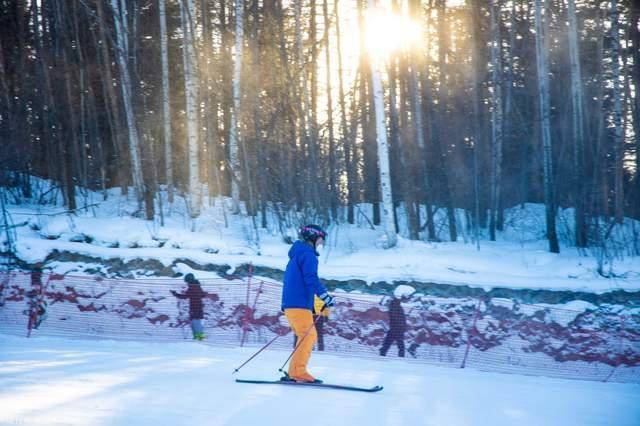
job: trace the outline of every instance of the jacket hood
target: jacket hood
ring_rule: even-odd
[[[305,242],[298,240],[292,245],[288,253],[288,255],[290,259],[297,255],[302,253],[306,251],[313,253],[318,257],[318,253],[316,252],[312,246]]]

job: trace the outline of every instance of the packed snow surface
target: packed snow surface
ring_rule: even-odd
[[[151,425],[259,425],[263,426],[416,425],[456,426],[461,425],[598,425],[635,426],[640,424],[640,385],[553,379],[529,376],[498,374],[430,366],[400,359],[368,360],[342,357],[313,352],[310,371],[327,382],[368,386],[380,384],[385,390],[374,394],[335,390],[235,383],[231,372],[258,348],[224,348],[188,341],[177,343],[147,343],[119,341],[74,340],[38,337],[29,339],[0,334],[0,425]],[[279,377],[277,370],[287,356],[287,352],[266,350],[239,372],[237,377],[268,379]]]

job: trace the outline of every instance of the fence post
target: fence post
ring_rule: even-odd
[[[43,305],[44,299],[44,290],[45,284],[42,283],[42,276],[44,272],[41,271],[37,272],[31,271],[29,274],[30,283],[29,287],[30,289],[27,295],[29,298],[29,313],[27,327],[27,337],[30,337],[32,330],[38,326],[39,312]],[[38,274],[34,286],[34,273]],[[51,277],[51,274],[48,275],[47,286]]]
[[[483,299],[479,298],[476,307],[473,318],[472,326],[471,328],[467,333],[467,343],[464,356],[461,364],[460,368],[465,368],[465,367],[469,352],[471,343],[470,340],[470,336],[472,332],[475,332],[475,329],[479,313],[480,305],[482,300]]]
[[[5,299],[4,294],[5,288],[8,289],[11,281],[11,278],[14,273],[10,271],[4,272],[5,271],[0,271],[0,275],[2,278],[0,281],[0,307],[3,307],[5,303]]]
[[[623,352],[623,337],[624,319],[624,315],[620,315],[620,322],[618,334],[619,340],[619,355],[622,356]],[[621,362],[618,363],[618,364],[613,367],[611,371],[604,380],[604,382],[608,382],[615,372]]]
[[[246,305],[245,314],[243,320],[243,331],[241,339],[240,346],[242,347],[245,341],[248,330],[248,325],[250,313],[250,310],[252,310],[249,305],[249,300],[251,284],[251,280],[253,271],[252,263],[249,263],[248,270],[246,300]]]

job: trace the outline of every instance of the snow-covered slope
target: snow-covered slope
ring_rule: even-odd
[[[565,246],[558,255],[547,252],[544,238],[543,205],[527,205],[524,209],[516,208],[506,211],[506,227],[497,242],[481,241],[480,251],[463,231],[460,241],[433,243],[400,238],[397,248],[385,250],[381,247],[382,230],[369,227],[367,206],[361,206],[356,225],[344,224],[330,227],[329,242],[321,259],[320,275],[326,279],[376,281],[411,281],[462,284],[487,288],[498,287],[593,291],[599,293],[617,289],[640,290],[640,258],[625,256],[603,267],[617,278],[604,278],[596,272],[598,265],[596,257]],[[282,233],[294,239],[298,218],[288,217],[289,227],[279,228],[275,217],[269,217],[269,227],[255,232],[251,220],[246,216],[225,214],[223,207],[224,199],[218,199],[195,220],[189,219],[182,201],[177,201],[164,218],[165,226],[132,217],[136,204],[113,192],[105,202],[96,194],[89,192],[84,204],[95,205],[72,216],[57,213],[64,211],[60,207],[35,205],[14,205],[9,208],[15,223],[28,223],[17,228],[17,255],[28,264],[43,260],[55,250],[82,254],[99,259],[156,259],[167,265],[172,265],[176,259],[189,259],[198,263],[236,266],[247,263],[282,270],[286,263],[289,245],[284,243]],[[58,272],[83,272],[85,265],[68,264],[52,264]],[[569,211],[560,213],[560,231],[571,215]],[[628,220],[629,228],[640,228],[640,224]],[[444,237],[447,233],[442,221],[439,233]],[[627,242],[634,237],[630,233],[620,239]],[[100,270],[100,264],[91,266]]]
[[[51,338],[23,338],[0,335],[0,424],[43,425],[173,425],[261,425],[265,426],[414,425],[546,425],[637,425],[640,418],[640,385],[588,382],[486,373],[435,367],[398,360],[364,360],[313,353],[310,371],[329,382],[384,385],[384,390],[374,395],[335,390],[290,388],[276,385],[251,385],[234,383],[231,372],[256,350],[219,348],[191,342],[171,344],[67,340]],[[238,377],[277,378],[278,368],[288,354],[284,351],[266,351],[240,371]]]

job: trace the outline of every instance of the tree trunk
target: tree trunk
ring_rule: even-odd
[[[387,134],[384,103],[384,96],[380,74],[377,64],[372,59],[371,74],[375,112],[376,134],[380,179],[380,189],[382,196],[382,204],[384,216],[384,227],[387,240],[387,248],[393,248],[397,243],[397,238],[394,227],[393,214],[393,201],[391,185],[389,161],[389,153],[387,141]],[[373,9],[375,5],[375,0],[368,0],[368,5],[369,9]]]
[[[46,144],[50,146],[47,150],[48,158],[49,178],[53,179],[57,177],[56,169],[65,169],[60,164],[65,164],[62,155],[62,150],[59,132],[61,127],[58,121],[58,112],[55,103],[51,82],[50,70],[52,66],[47,60],[45,43],[44,39],[45,25],[37,28],[36,43],[36,50],[40,65],[38,77],[41,81],[43,94],[43,99],[41,103],[41,114],[43,122],[42,129],[42,139]],[[46,20],[44,8],[38,12],[38,5],[34,2],[34,14],[40,14],[44,23]],[[12,110],[9,111],[8,119],[12,119]],[[9,122],[10,130],[13,126]],[[10,94],[7,88],[6,95]]]
[[[67,106],[67,112],[70,118],[66,126],[66,136],[63,149],[66,173],[65,174],[65,191],[67,202],[67,206],[70,211],[75,211],[77,207],[76,196],[76,173],[77,167],[74,167],[79,160],[76,149],[79,143],[77,136],[77,131],[76,114],[72,107],[74,104],[72,97],[72,80],[68,58],[64,46],[62,49],[62,61],[64,65],[65,87]],[[62,14],[57,17],[60,19]]]
[[[97,6],[100,50],[103,76],[101,79],[104,93],[105,93],[105,106],[107,106],[107,117],[110,123],[111,135],[115,160],[121,165],[116,168],[117,183],[120,185],[122,194],[127,194],[129,177],[126,168],[123,163],[128,163],[125,144],[124,135],[121,129],[122,125],[120,105],[114,86],[115,79],[112,74],[111,65],[111,60],[109,56],[109,47],[106,25],[106,19],[101,1],[97,1]],[[118,46],[116,41],[115,45],[116,59],[118,56]]]
[[[546,212],[546,225],[550,251],[554,253],[559,253],[559,246],[556,233],[555,214],[555,204],[553,188],[553,175],[552,146],[550,126],[550,117],[547,60],[547,50],[543,48],[546,35],[542,32],[545,25],[543,18],[548,18],[547,16],[543,17],[541,13],[541,0],[535,0],[535,39],[539,105],[541,122],[540,132],[542,137],[543,153],[544,193]]]
[[[55,32],[56,42],[55,46],[56,67],[61,73],[64,79],[64,104],[63,114],[70,119],[60,126],[64,136],[60,141],[59,145],[61,150],[63,171],[63,180],[62,180],[67,208],[72,211],[76,209],[75,186],[74,160],[75,149],[78,144],[76,131],[77,127],[75,120],[76,115],[73,107],[75,103],[72,98],[72,80],[66,48],[71,44],[67,37],[70,32],[64,23],[63,18],[66,14],[61,10],[63,6],[60,0],[55,0],[52,4],[54,11]]]
[[[573,131],[573,177],[575,208],[575,232],[576,246],[581,247],[586,247],[587,243],[587,235],[584,206],[584,187],[583,182],[585,178],[583,170],[583,154],[584,134],[583,89],[580,59],[580,55],[577,35],[579,31],[575,11],[575,0],[568,0],[568,19],[569,23],[568,34],[571,74],[572,129]]]
[[[345,161],[345,166],[347,174],[347,223],[354,224],[355,219],[354,215],[355,193],[355,182],[356,178],[352,164],[352,151],[351,147],[352,143],[351,133],[348,130],[346,114],[346,107],[344,87],[344,74],[342,58],[341,29],[340,29],[339,0],[335,0],[335,6],[334,13],[336,29],[336,46],[338,58],[338,72],[339,94],[340,115],[341,135]]]
[[[424,70],[421,56],[413,50],[409,55],[409,65],[410,69],[409,80],[409,95],[411,106],[412,118],[412,135],[417,145],[418,149],[415,157],[422,158],[423,162],[417,162],[416,173],[421,176],[417,179],[422,181],[423,186],[422,190],[425,195],[431,193],[430,182],[428,177],[427,154],[425,139],[423,113],[424,115],[420,86],[420,78],[418,74],[418,70]],[[409,5],[410,11],[412,18],[419,21],[421,18],[419,0],[412,0]],[[416,214],[419,225],[420,219],[420,198],[416,196]],[[428,203],[429,195],[427,195],[426,200],[427,209],[431,210],[430,204]]]
[[[245,160],[246,178],[249,195],[250,206],[249,210],[251,216],[256,216],[259,208],[259,204],[263,204],[263,194],[265,186],[262,181],[254,178],[254,176],[261,174],[265,168],[265,146],[262,135],[262,126],[260,113],[262,109],[260,93],[262,89],[262,61],[259,43],[259,26],[260,20],[258,2],[253,2],[251,5],[252,24],[251,29],[251,61],[253,76],[252,83],[253,87],[251,92],[253,109],[253,148],[249,156],[249,148],[246,141],[242,144],[245,148]],[[263,214],[263,223],[267,221]],[[259,236],[256,228],[256,240]]]
[[[480,40],[481,12],[479,0],[470,0],[468,6],[470,16],[472,40],[472,62],[473,64],[471,74],[472,79],[471,83],[473,94],[473,149],[473,183],[474,205],[474,218],[473,222],[474,236],[478,251],[480,247],[479,243],[480,239],[479,233],[480,221],[480,148],[482,140],[482,121],[480,116],[482,107],[481,96],[481,91],[482,87],[480,83],[481,79],[480,74],[480,70],[484,68],[480,62],[480,53],[481,45]]]
[[[624,133],[622,119],[622,104],[621,99],[622,95],[620,87],[620,47],[619,24],[619,13],[617,0],[611,0],[611,54],[612,78],[614,109],[613,114],[614,134],[614,214],[616,223],[622,224],[624,215],[624,197],[623,176],[624,170],[623,166],[624,154]]]
[[[363,171],[362,171],[364,191],[364,201],[372,203],[373,207],[373,225],[381,225],[380,216],[379,189],[380,187],[378,165],[376,161],[375,124],[375,116],[372,83],[371,72],[372,74],[372,66],[367,57],[366,50],[366,44],[364,36],[365,32],[365,17],[364,10],[366,6],[365,0],[358,0],[359,44],[360,48],[359,65],[359,71],[361,76],[359,90],[360,123],[362,131],[362,153]],[[353,152],[355,154],[355,144]]]
[[[446,164],[447,156],[441,147],[444,139],[444,125],[447,121],[448,89],[446,67],[446,53],[448,49],[448,34],[446,30],[446,0],[440,0],[438,4],[438,40],[439,70],[438,103],[440,110],[439,120],[433,141],[437,157],[437,165],[443,188],[443,199],[447,212],[450,241],[457,241],[457,228],[455,216],[455,209],[453,204],[452,189],[449,183],[448,169]]]
[[[162,74],[162,99],[163,121],[164,152],[165,176],[169,203],[173,203],[174,192],[173,171],[173,156],[172,145],[171,122],[170,96],[169,77],[168,46],[168,39],[166,21],[166,0],[158,0],[159,9],[160,31],[161,60]]]
[[[501,204],[500,200],[501,188],[502,160],[503,126],[502,91],[501,41],[500,24],[500,4],[499,0],[493,0],[490,6],[491,26],[491,43],[492,87],[491,133],[492,137],[491,174],[491,205],[490,228],[490,241],[496,241],[496,223]]]
[[[405,204],[409,228],[409,235],[410,239],[417,239],[419,224],[413,208],[413,200],[412,196],[415,185],[411,180],[410,168],[407,165],[407,157],[410,157],[406,151],[404,138],[401,137],[400,122],[400,113],[398,110],[398,73],[398,57],[395,55],[389,59],[388,76],[389,104],[389,125],[390,143],[389,141],[391,155],[390,160],[396,170],[400,171],[397,176],[392,176],[392,182],[400,182],[400,184],[392,187],[394,198],[394,225],[396,232],[399,232],[396,210],[395,208],[399,200],[403,200]],[[403,103],[400,107],[404,119],[407,114],[406,108]],[[406,118],[402,123],[406,125]],[[397,190],[401,187],[401,191]]]
[[[635,89],[635,94],[633,104],[633,125],[635,140],[635,163],[636,167],[634,180],[635,186],[635,196],[631,198],[635,199],[635,219],[640,218],[640,27],[640,3],[631,1],[629,17],[629,23],[630,39],[632,43],[633,60],[632,77]]]
[[[221,110],[223,133],[223,141],[224,149],[220,158],[222,165],[222,173],[224,189],[222,193],[226,195],[230,194],[230,182],[232,179],[232,171],[228,160],[230,157],[230,144],[232,128],[231,121],[233,102],[232,88],[233,84],[233,67],[231,47],[233,45],[231,28],[232,26],[227,8],[229,4],[233,4],[232,0],[219,0],[219,14],[221,37],[220,53],[221,71],[220,76],[222,97],[222,101],[220,105]]]
[[[80,157],[78,160],[78,172],[80,176],[80,182],[84,191],[88,190],[90,159],[93,157],[89,155],[89,148],[95,141],[95,139],[91,139],[91,145],[87,139],[88,125],[87,96],[88,90],[87,77],[87,70],[84,65],[86,62],[84,52],[83,43],[80,37],[78,20],[77,3],[72,3],[72,8],[74,41],[77,46],[76,51],[76,58],[77,62],[74,64],[79,74],[79,85],[80,107],[79,118],[80,130],[79,145]]]
[[[244,35],[244,9],[242,0],[235,0],[235,55],[233,65],[232,96],[233,100],[233,107],[231,113],[231,118],[229,138],[229,154],[232,178],[231,181],[231,192],[233,201],[232,212],[237,215],[240,211],[240,183],[242,179],[239,156],[239,143],[240,145],[239,125],[241,102],[241,72],[243,55]]]
[[[425,203],[427,220],[426,224],[429,241],[437,241],[437,236],[435,229],[433,201],[435,196],[429,175],[431,169],[427,149],[427,138],[425,138],[425,146],[423,156],[425,179],[428,185],[426,189]],[[423,110],[423,122],[425,130],[424,133],[429,135],[433,140],[435,133],[434,116],[435,114],[434,103],[427,73],[421,73],[421,98],[422,104],[426,106]]]
[[[337,196],[338,190],[336,182],[336,175],[338,172],[336,165],[335,140],[334,131],[333,112],[332,83],[330,40],[329,34],[330,32],[330,20],[328,10],[328,0],[323,0],[323,7],[324,28],[325,32],[324,35],[326,70],[327,112],[327,120],[329,152],[329,200],[331,216],[332,220],[337,220],[338,198]]]
[[[213,67],[214,62],[214,58],[210,57],[214,54],[214,49],[212,37],[212,26],[210,13],[206,8],[211,4],[206,0],[201,0],[203,35],[204,42],[202,49],[202,66],[205,71],[205,94],[203,97],[204,113],[206,124],[206,149],[208,156],[207,160],[208,164],[206,177],[208,189],[210,206],[214,204],[215,196],[223,194],[222,182],[220,168],[220,152],[219,147],[220,143],[219,124],[219,105],[218,98],[214,95],[216,87],[215,71]],[[222,207],[225,226],[228,226],[225,206],[223,202]]]
[[[305,82],[308,76],[309,87],[305,84],[303,87],[309,91],[309,104],[308,117],[309,133],[312,151],[311,164],[311,179],[309,183],[315,192],[315,207],[322,216],[326,218],[326,210],[328,201],[326,191],[322,191],[321,188],[327,180],[326,178],[327,172],[326,168],[320,167],[321,155],[321,151],[318,128],[317,112],[318,106],[318,76],[317,69],[318,65],[317,30],[317,5],[316,0],[309,0],[309,32],[310,60],[308,65],[306,63],[306,57],[303,61],[305,70],[308,66],[308,71],[302,73]]]
[[[310,201],[314,208],[320,208],[319,195],[317,183],[318,179],[318,161],[317,142],[314,136],[312,110],[313,110],[309,88],[308,75],[302,37],[303,37],[302,22],[302,6],[303,0],[295,0],[294,4],[295,24],[295,46],[296,82],[302,95],[302,103],[296,102],[300,105],[299,116],[301,123],[300,130],[302,137],[303,146],[307,147],[308,160],[306,163],[306,178],[308,181],[308,192],[306,201]]]
[[[193,0],[181,0],[180,5],[182,29],[184,35],[183,44],[183,55],[185,86],[185,93],[187,124],[189,179],[189,191],[188,195],[190,214],[193,219],[200,215],[201,200],[200,175],[199,168],[199,118],[198,95],[198,80],[195,49],[195,6]]]
[[[131,83],[127,58],[128,47],[127,35],[124,31],[126,19],[126,0],[121,0],[122,8],[122,12],[116,0],[111,0],[111,4],[114,16],[114,21],[117,41],[116,43],[117,59],[120,71],[122,96],[124,105],[129,137],[129,145],[131,164],[132,177],[138,202],[141,208],[144,197],[144,184],[142,172],[142,165],[140,155],[140,149],[137,126],[133,109],[132,98]]]
[[[2,36],[0,38],[0,140],[5,141],[0,149],[0,187],[7,185],[9,176],[4,172],[8,172],[8,165],[9,161],[13,156],[13,144],[8,143],[15,134],[15,127],[16,121],[7,72],[7,63],[5,60]],[[41,102],[41,110],[43,125],[43,141],[48,142],[51,140],[49,133],[47,100],[45,91],[45,100]],[[10,235],[11,235],[9,226],[7,222],[7,214],[3,203],[3,208],[2,212],[4,221],[3,225],[6,231],[6,241],[11,243]],[[44,57],[40,53],[39,56],[41,63],[41,72],[47,72],[43,63]],[[40,36],[37,35],[36,49],[42,51]],[[0,191],[0,201],[4,202],[4,193]],[[48,177],[53,179],[53,174]],[[37,3],[33,7],[38,8]],[[52,160],[47,163],[51,164]]]

